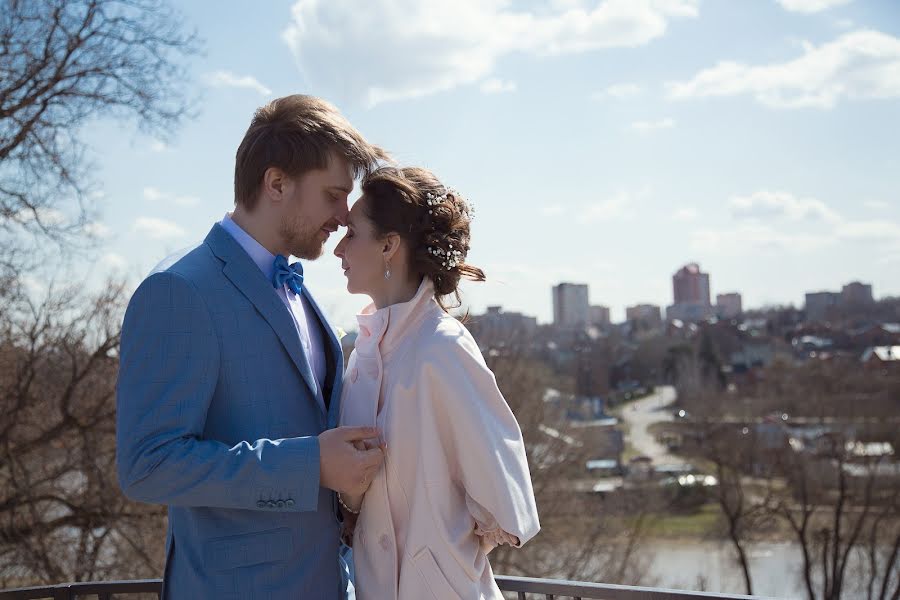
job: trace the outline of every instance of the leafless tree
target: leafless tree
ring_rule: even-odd
[[[896,476],[885,475],[880,466],[886,464],[881,457],[849,461],[842,435],[828,436],[825,446],[813,453],[798,453],[785,455],[785,469],[789,484],[774,508],[789,525],[802,555],[802,578],[809,600],[838,600],[850,586],[849,569],[854,558],[866,566],[857,573],[856,583],[861,582],[869,600],[896,600],[900,595],[900,563],[897,552],[900,545],[900,489]]]
[[[525,440],[542,529],[538,536],[521,549],[497,548],[489,555],[495,573],[631,584],[648,583],[646,571],[647,555],[643,548],[650,513],[656,508],[649,503],[635,503],[633,498],[613,497],[605,501],[577,484],[588,479],[586,461],[594,458],[588,445],[579,443],[579,434],[557,418],[553,411],[545,410],[545,392],[549,389],[572,389],[571,373],[562,376],[527,351],[531,340],[523,331],[506,336],[494,347],[489,340],[479,339],[489,365],[495,374],[500,388],[517,417]]]
[[[763,450],[753,432],[722,420],[726,414],[728,401],[717,384],[704,375],[700,362],[695,355],[689,354],[682,357],[678,369],[677,389],[681,403],[689,406],[693,416],[689,432],[682,451],[709,464],[717,480],[712,496],[721,513],[725,537],[731,542],[744,582],[745,594],[753,595],[753,582],[748,556],[748,547],[770,528],[771,515],[769,499],[771,492],[771,480],[761,484],[749,478]]]
[[[128,502],[119,491],[115,475],[115,408],[114,395],[119,335],[124,294],[121,285],[113,284],[92,298],[72,288],[51,290],[41,304],[35,304],[26,293],[14,293],[4,303],[0,318],[0,539],[0,585],[158,575],[161,564],[164,515],[158,508]]]
[[[32,270],[51,252],[65,256],[91,247],[91,222],[95,215],[90,157],[82,136],[87,126],[107,117],[165,138],[191,112],[183,60],[200,49],[196,35],[183,32],[183,20],[162,0],[0,0],[0,586],[160,574],[165,517],[159,509],[130,503],[120,494],[115,477],[114,393],[120,325],[126,291],[114,281],[94,295],[76,285],[54,286],[52,269]],[[46,278],[38,290],[24,274]]]
[[[787,406],[799,411],[803,410],[802,400],[816,403],[813,412],[835,424],[825,434],[802,440],[793,437],[784,424],[747,413],[747,404],[713,386],[704,388],[698,378],[689,378],[680,393],[689,394],[693,416],[690,438],[697,443],[687,450],[714,466],[719,482],[716,498],[744,574],[746,592],[752,593],[752,581],[746,551],[747,545],[764,538],[780,522],[796,543],[802,565],[800,575],[809,600],[838,600],[844,593],[865,591],[869,600],[896,600],[900,592],[900,471],[889,455],[858,455],[852,451],[857,441],[867,437],[881,440],[891,432],[875,424],[870,434],[857,423],[866,414],[880,418],[890,415],[893,398],[882,391],[889,379],[842,370],[826,371],[813,366],[814,378],[808,369],[778,365],[770,369],[757,393],[764,389],[763,402],[748,404],[766,412]],[[850,409],[842,404],[853,398],[861,399]]]
[[[31,252],[23,250],[33,234],[59,242],[67,249],[85,240],[92,213],[90,165],[82,135],[84,127],[102,117],[134,122],[144,130],[164,136],[188,115],[184,69],[180,59],[198,51],[196,36],[182,32],[182,22],[162,0],[0,0],[0,259],[0,263],[28,258]]]

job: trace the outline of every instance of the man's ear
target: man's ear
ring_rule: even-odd
[[[276,167],[269,167],[264,173],[262,181],[262,192],[275,202],[280,202],[283,197],[284,186],[286,177],[285,172]]]

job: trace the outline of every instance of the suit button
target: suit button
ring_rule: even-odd
[[[266,508],[267,505],[265,501],[260,500],[260,501],[257,502],[257,507],[261,509]]]
[[[276,506],[276,502],[271,500],[267,502],[268,509],[269,508],[275,508]]]
[[[285,501],[285,505],[289,508],[294,506],[295,504],[294,500],[292,499],[288,499]]]
[[[285,506],[285,501],[281,500],[278,500],[276,504],[278,508],[284,508]]]

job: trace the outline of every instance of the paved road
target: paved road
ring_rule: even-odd
[[[621,418],[628,426],[628,432],[625,438],[639,454],[650,457],[655,465],[666,464],[684,464],[683,459],[669,453],[666,447],[658,443],[648,429],[652,424],[674,420],[670,408],[666,408],[676,400],[675,390],[670,386],[657,387],[655,392],[649,396],[636,401],[625,406],[621,414]]]

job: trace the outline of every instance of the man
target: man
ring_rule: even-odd
[[[278,99],[258,110],[235,156],[235,211],[213,226],[203,243],[182,256],[164,262],[140,285],[130,302],[123,323],[117,398],[117,454],[120,485],[129,498],[169,505],[163,597],[169,599],[340,598],[347,568],[339,562],[339,526],[334,492],[363,492],[384,460],[377,431],[367,428],[336,428],[343,362],[340,344],[303,280],[301,263],[288,264],[287,257],[318,259],[330,234],[345,223],[354,176],[369,170],[387,154],[369,143],[329,104],[314,97],[296,95]]]

